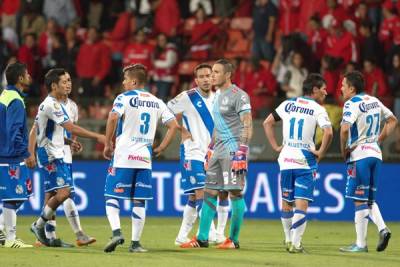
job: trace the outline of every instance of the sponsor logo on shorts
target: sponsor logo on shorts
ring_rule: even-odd
[[[117,188],[131,188],[132,186],[132,184],[128,184],[118,183],[114,186]]]
[[[362,195],[366,192],[363,190],[356,190],[355,193],[357,195]]]
[[[152,186],[144,183],[142,182],[137,182],[135,185],[135,187],[150,188],[152,188]]]
[[[308,189],[308,187],[304,185],[297,183],[295,183],[295,187],[298,187],[304,189]]]
[[[57,177],[56,182],[58,186],[62,186],[65,185],[65,181],[64,178],[60,177]]]
[[[16,194],[22,194],[24,191],[22,186],[21,185],[17,185],[15,189]]]
[[[218,183],[215,181],[209,181],[205,182],[205,184],[215,185]]]
[[[114,191],[116,193],[124,193],[124,189],[122,188],[115,188]]]
[[[282,194],[284,197],[288,197],[289,196],[289,192],[283,192]]]
[[[196,178],[194,176],[190,176],[190,182],[191,184],[195,184],[196,182]]]
[[[149,157],[145,157],[138,155],[128,155],[128,160],[137,161],[145,162],[146,163],[150,163],[150,159]]]
[[[8,174],[11,179],[19,179],[20,177],[20,171],[19,167],[15,167],[15,168],[10,167],[8,171]]]

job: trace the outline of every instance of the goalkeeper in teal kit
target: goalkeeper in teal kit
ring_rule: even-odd
[[[199,234],[189,242],[182,244],[181,248],[191,248],[208,247],[208,236],[211,223],[216,213],[217,197],[219,191],[228,191],[231,199],[232,213],[229,237],[217,247],[221,249],[239,249],[239,235],[243,220],[245,209],[245,204],[242,191],[244,187],[247,170],[248,146],[252,133],[252,122],[250,101],[246,92],[231,83],[231,76],[233,73],[233,67],[231,63],[223,59],[216,61],[212,68],[212,82],[217,90],[212,112],[214,121],[214,137],[209,149],[206,160],[207,168],[203,208],[202,207]]]

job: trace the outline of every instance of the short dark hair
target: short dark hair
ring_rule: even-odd
[[[214,64],[218,64],[223,65],[224,71],[225,73],[230,72],[232,75],[233,73],[235,68],[234,67],[232,63],[226,59],[221,59],[217,60]]]
[[[326,85],[326,82],[322,75],[321,75],[317,73],[312,73],[307,76],[303,83],[303,94],[306,95],[311,95],[313,92],[314,87],[316,87],[320,90],[323,85]]]
[[[202,63],[198,65],[194,68],[194,76],[197,77],[197,74],[198,70],[206,68],[212,70],[212,66],[210,64],[206,63]]]
[[[357,71],[353,71],[345,74],[344,77],[349,85],[354,87],[356,91],[356,94],[361,93],[363,90],[364,92],[365,84],[364,78],[361,72]]]
[[[50,92],[52,91],[52,87],[51,87],[53,83],[57,83],[56,84],[60,81],[60,77],[63,75],[67,74],[67,72],[65,69],[61,68],[53,68],[48,71],[45,76],[45,85],[49,93]]]
[[[133,64],[127,66],[123,69],[123,73],[127,73],[129,77],[138,79],[137,80],[140,85],[144,85],[147,83],[148,77],[147,68],[142,64]]]
[[[18,83],[19,77],[24,76],[27,69],[27,65],[23,63],[19,62],[14,62],[16,63],[9,64],[6,69],[5,73],[7,82],[10,85],[15,85]]]

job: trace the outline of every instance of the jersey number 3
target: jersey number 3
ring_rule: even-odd
[[[147,134],[149,130],[150,116],[150,114],[148,113],[142,113],[140,117],[140,118],[142,122],[140,126],[140,133],[143,134]]]

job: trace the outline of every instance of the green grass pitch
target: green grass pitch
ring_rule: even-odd
[[[355,236],[353,222],[331,222],[309,221],[303,241],[307,254],[295,255],[287,253],[282,245],[283,235],[280,221],[254,220],[246,219],[240,238],[241,250],[223,251],[211,247],[207,249],[192,249],[186,250],[175,247],[173,243],[180,226],[180,218],[147,218],[141,242],[144,247],[149,249],[149,253],[133,254],[128,252],[131,234],[131,223],[129,218],[122,218],[122,230],[126,240],[124,245],[117,247],[116,251],[110,254],[103,253],[103,247],[111,234],[106,217],[95,218],[85,217],[82,221],[83,228],[89,234],[97,238],[97,242],[88,247],[67,249],[55,248],[14,249],[0,248],[0,267],[25,267],[29,266],[40,267],[69,267],[74,266],[78,267],[117,266],[121,267],[132,266],[191,266],[285,266],[289,267],[306,266],[313,266],[324,267],[328,266],[343,267],[353,266],[372,267],[400,266],[400,223],[388,223],[392,231],[392,239],[386,251],[379,253],[375,251],[377,239],[377,230],[371,222],[368,231],[369,253],[357,254],[346,254],[339,252],[338,247],[351,244]],[[21,216],[18,219],[17,236],[32,244],[35,239],[28,229],[34,218]],[[59,237],[68,242],[74,242],[74,236],[65,218],[59,216],[57,222],[57,232]]]

